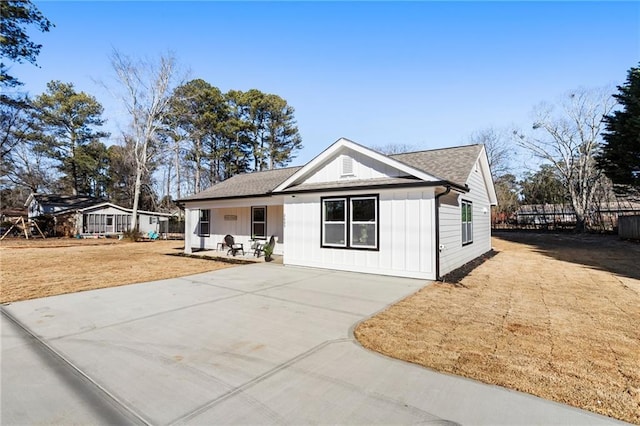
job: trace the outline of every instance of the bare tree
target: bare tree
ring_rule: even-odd
[[[370,149],[385,155],[390,155],[399,154],[416,151],[419,149],[416,146],[408,144],[398,143],[388,143],[390,144],[383,145],[371,146]]]
[[[148,166],[154,154],[154,144],[158,143],[157,133],[162,127],[162,122],[168,110],[168,106],[176,72],[176,61],[172,54],[160,57],[157,63],[140,60],[135,61],[115,50],[111,54],[111,63],[122,90],[119,97],[131,118],[131,138],[133,142],[133,155],[136,166],[136,173],[131,226],[133,230],[137,229],[137,214],[143,174],[148,173]]]
[[[534,110],[535,118],[532,135],[515,134],[517,143],[538,157],[548,162],[557,169],[569,193],[576,216],[576,230],[581,231],[585,230],[585,220],[592,205],[595,190],[601,181],[601,172],[596,165],[595,158],[601,143],[601,133],[604,128],[603,117],[610,113],[615,104],[609,88],[589,89],[584,88],[570,92],[564,96],[558,105],[542,104]]]
[[[484,144],[487,155],[489,164],[494,180],[499,177],[510,173],[510,165],[514,152],[514,145],[512,139],[508,137],[508,134],[506,130],[497,129],[492,127],[489,127],[473,133],[469,138],[470,143],[475,144]]]

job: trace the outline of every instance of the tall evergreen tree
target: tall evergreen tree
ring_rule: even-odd
[[[63,83],[59,81],[52,81],[47,84],[47,91],[33,101],[33,111],[34,125],[40,144],[40,148],[49,156],[58,162],[58,170],[63,173],[63,181],[68,191],[75,195],[86,192],[87,188],[83,182],[83,178],[100,171],[94,168],[96,159],[92,155],[98,151],[86,149],[87,145],[97,142],[109,134],[98,130],[105,122],[102,118],[103,108],[94,97],[83,92],[77,92],[72,83]],[[99,181],[99,176],[95,176],[91,178]]]
[[[216,182],[221,180],[221,164],[224,157],[224,145],[223,124],[228,114],[228,108],[223,95],[219,89],[200,79],[196,79],[178,87],[174,91],[169,106],[170,110],[164,122],[169,126],[176,126],[170,131],[180,135],[187,143],[186,153],[189,161],[193,166],[194,170],[196,192]]]
[[[224,169],[223,179],[227,179],[236,174],[243,173],[250,171],[251,145],[250,131],[251,125],[246,118],[248,111],[248,106],[245,101],[244,93],[236,90],[231,90],[224,95],[228,106],[228,115],[227,119],[223,124],[223,132],[226,142],[223,161]]]
[[[619,93],[612,95],[622,108],[604,117],[605,131],[603,135],[604,142],[601,153],[598,157],[598,163],[608,177],[612,180],[614,184],[621,185],[624,192],[624,186],[630,186],[640,189],[640,67],[633,67],[628,70],[626,83],[617,87]]]
[[[29,0],[1,0],[0,5],[0,56],[3,60],[0,64],[0,86],[11,87],[23,84],[15,77],[8,74],[8,67],[4,62],[5,58],[13,62],[21,63],[25,60],[35,65],[37,56],[42,46],[30,40],[25,27],[34,24],[41,32],[48,32],[53,25]],[[1,101],[5,100],[4,93]]]
[[[286,101],[277,95],[269,94],[267,97],[269,108],[269,113],[267,122],[267,126],[269,130],[268,137],[268,142],[269,168],[272,169],[287,165],[295,157],[294,152],[302,148],[302,140],[298,130],[294,116],[294,108],[288,105]]]
[[[78,167],[77,171],[79,180],[79,185],[78,192],[84,194],[99,198],[106,197],[108,188],[109,172],[108,174],[109,162],[109,157],[107,148],[104,143],[97,140],[93,140],[87,144],[78,147],[76,154]]]
[[[268,120],[270,109],[269,99],[264,93],[256,89],[252,89],[242,94],[241,98],[246,108],[245,120],[247,124],[248,129],[247,133],[253,159],[253,170],[258,171],[265,170],[268,166]]]

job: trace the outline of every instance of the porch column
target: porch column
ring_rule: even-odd
[[[192,217],[191,210],[185,206],[185,221],[184,240],[185,244],[184,251],[185,254],[192,254],[191,241],[193,235],[191,231],[192,226],[191,221]]]

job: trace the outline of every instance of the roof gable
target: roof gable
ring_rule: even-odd
[[[88,213],[94,211],[101,210],[107,208],[111,208],[122,211],[126,213],[132,214],[134,210],[127,208],[108,202],[103,202],[98,204],[93,205],[77,210],[83,213]],[[171,217],[173,215],[169,213],[155,212],[148,211],[144,210],[137,210],[137,214],[143,214],[155,216]]]
[[[282,192],[296,185],[302,185],[306,182],[315,185],[322,182],[337,182],[336,173],[330,174],[335,179],[315,178],[319,172],[329,164],[336,161],[342,155],[358,159],[361,164],[366,164],[369,169],[377,172],[370,180],[400,177],[410,177],[428,182],[435,182],[439,179],[425,171],[417,169],[405,163],[401,162],[344,138],[341,138],[275,188],[273,192]]]

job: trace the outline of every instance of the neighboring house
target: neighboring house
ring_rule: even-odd
[[[249,247],[252,238],[265,239],[274,234],[277,238],[275,254],[282,254],[284,264],[428,279],[436,279],[491,250],[491,206],[497,202],[484,145],[474,145],[394,155],[384,155],[345,139],[340,139],[304,166],[237,175],[199,193],[181,200],[185,208],[185,252],[190,253],[194,249],[215,249],[227,233],[233,235],[237,241]]]
[[[29,213],[29,218],[48,216],[53,217],[55,234],[69,236],[87,234],[112,235],[120,234],[129,229],[131,225],[132,210],[108,202],[104,200],[85,196],[71,196],[34,193],[30,195],[25,204]],[[138,210],[138,228],[140,232],[145,233],[152,231],[159,233],[166,232],[167,224],[172,215],[164,213]]]
[[[283,255],[284,264],[428,279],[436,279],[491,250],[490,207],[496,204],[496,197],[484,145],[474,145],[386,156],[344,138],[339,140],[304,166],[237,175],[195,195],[180,200],[185,208],[185,252],[190,253],[194,249],[216,249],[227,233],[248,247],[253,239],[266,239],[273,235],[278,239],[274,253]]]

